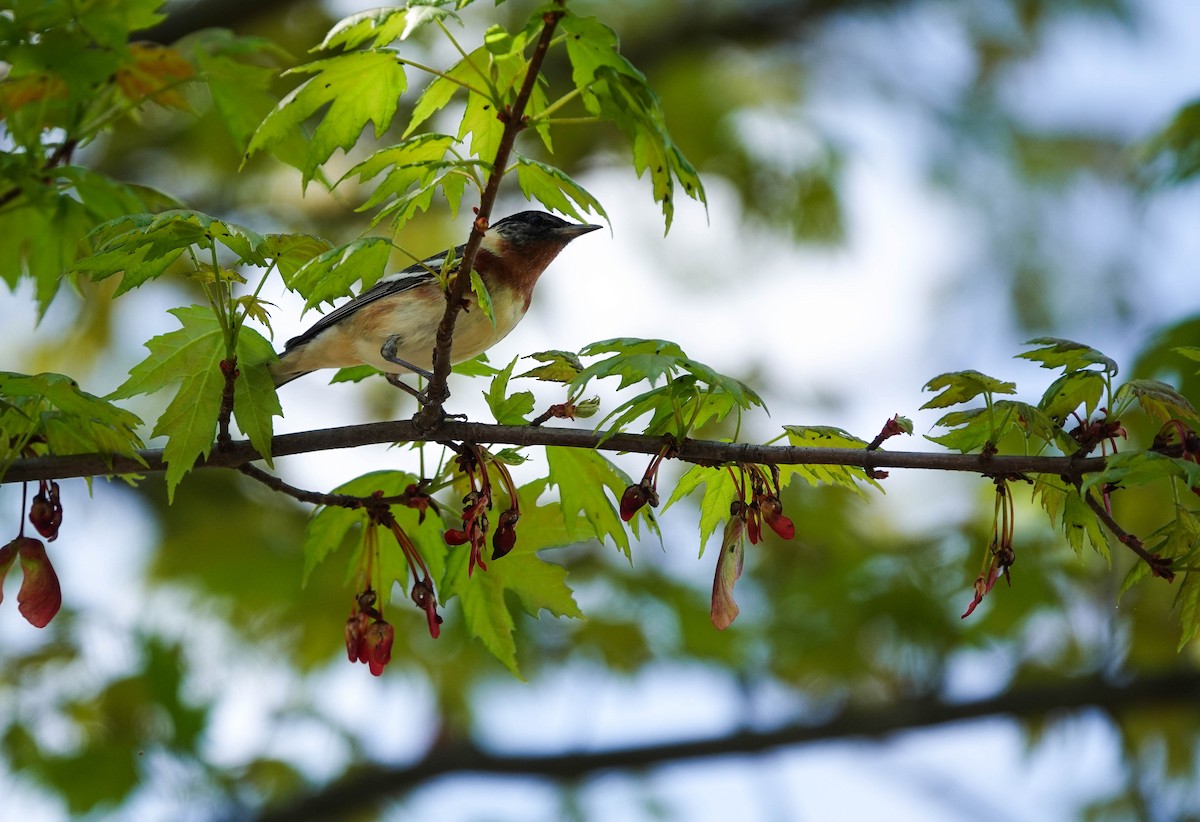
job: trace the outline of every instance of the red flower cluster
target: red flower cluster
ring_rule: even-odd
[[[488,469],[488,461],[495,468],[509,495],[510,507],[501,513],[492,541],[492,560],[499,559],[515,548],[517,534],[515,529],[520,517],[519,503],[515,485],[506,467],[475,444],[467,444],[457,459],[459,467],[467,478],[471,490],[463,497],[462,529],[448,529],[444,534],[444,541],[452,547],[470,543],[471,548],[468,571],[470,577],[477,565],[483,571],[487,570],[483,555],[489,524],[487,512],[492,508],[493,494]]]
[[[628,486],[625,490],[620,501],[619,513],[623,521],[629,522],[641,508],[648,504],[653,508],[658,507],[660,499],[657,490],[657,475],[662,463],[675,447],[673,443],[659,452],[651,461],[639,483]]]
[[[790,540],[795,536],[795,525],[783,512],[782,504],[780,500],[779,471],[775,465],[770,466],[771,476],[769,481],[761,465],[747,465],[742,468],[749,474],[751,502],[743,505],[746,528],[751,544],[758,544],[762,538],[761,522],[765,522],[781,539]]]
[[[54,541],[57,537],[62,522],[63,510],[59,495],[59,487],[57,483],[51,480],[39,480],[39,492],[34,497],[29,512],[29,520],[41,536],[45,537],[49,541]]]
[[[374,607],[376,602],[376,593],[369,587],[355,596],[355,605],[346,623],[345,632],[347,652],[350,661],[366,663],[373,675],[380,676],[390,660],[394,637],[394,627],[384,619],[382,613]]]

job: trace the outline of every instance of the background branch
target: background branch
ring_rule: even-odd
[[[1091,707],[1111,713],[1139,708],[1161,709],[1168,705],[1193,704],[1200,695],[1200,674],[1194,671],[1174,671],[1119,684],[1097,678],[1065,679],[1052,684],[1022,687],[988,699],[966,702],[950,702],[935,699],[898,702],[879,707],[849,707],[822,723],[795,722],[772,730],[743,730],[727,735],[661,744],[595,751],[528,755],[494,755],[468,743],[436,748],[417,764],[402,768],[371,767],[295,802],[260,815],[257,822],[292,822],[345,815],[350,809],[368,807],[440,777],[467,774],[525,775],[560,781],[577,779],[605,771],[628,771],[708,757],[764,753],[783,747],[850,737],[879,737],[902,731],[997,715],[1027,718]]]

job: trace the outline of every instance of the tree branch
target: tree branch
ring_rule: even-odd
[[[1060,475],[1072,479],[1103,470],[1105,458],[984,455],[762,445],[687,439],[680,443],[674,457],[688,463],[710,464],[733,462],[768,464],[842,465],[866,469],[903,468],[994,474],[1027,473]],[[558,446],[655,455],[662,449],[662,437],[555,427],[508,426],[448,420],[440,423],[432,432],[420,432],[413,421],[401,420],[331,428],[274,436],[271,454],[276,457],[377,444],[448,440],[521,446]],[[158,472],[165,468],[161,449],[144,449],[134,458],[96,454],[33,457],[15,460],[0,480],[0,484],[34,480]],[[218,467],[235,468],[261,457],[248,440],[236,440],[221,449],[214,449],[207,459],[197,462],[197,468]]]
[[[542,31],[530,59],[523,82],[511,106],[497,114],[505,123],[490,173],[484,189],[468,241],[437,333],[433,362],[433,376],[426,389],[426,402],[413,418],[419,428],[426,431],[435,428],[443,415],[443,403],[449,396],[447,384],[451,368],[450,354],[456,318],[466,295],[472,269],[498,195],[500,184],[518,133],[526,127],[524,112],[535,85],[558,22],[564,14],[561,10],[544,12]],[[560,7],[565,0],[557,0]]]
[[[1096,678],[1070,679],[1047,685],[1028,686],[987,699],[968,702],[929,700],[899,702],[879,707],[850,707],[821,724],[797,722],[769,731],[745,730],[722,736],[601,751],[521,755],[495,755],[468,743],[436,748],[417,764],[402,768],[375,767],[355,770],[353,775],[289,805],[259,815],[257,822],[286,822],[342,816],[352,809],[363,809],[437,778],[468,773],[535,776],[557,781],[575,780],[598,772],[640,770],[664,764],[710,757],[769,752],[778,748],[849,737],[880,737],[903,731],[998,715],[1022,718],[1093,707],[1112,713],[1147,706],[1159,709],[1166,704],[1193,704],[1200,695],[1200,674],[1193,671],[1175,671],[1119,684]]]

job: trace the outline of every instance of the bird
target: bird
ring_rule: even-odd
[[[429,379],[438,328],[445,309],[446,297],[435,273],[462,258],[463,244],[384,277],[358,295],[327,314],[301,334],[288,340],[270,369],[276,388],[319,369],[369,365],[383,372],[393,384],[421,398],[417,392],[399,379],[400,374],[414,373]],[[599,225],[571,223],[547,212],[523,211],[493,222],[485,232],[473,264],[490,296],[494,323],[479,306],[476,295],[468,290],[455,328],[450,356],[452,365],[473,358],[506,337],[526,314],[540,275],[573,239],[599,229]]]

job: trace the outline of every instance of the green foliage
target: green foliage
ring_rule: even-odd
[[[59,455],[97,453],[109,456],[137,457],[136,451],[143,446],[136,430],[142,423],[135,415],[108,402],[83,391],[73,379],[57,374],[24,375],[0,371],[0,430],[5,434],[0,439],[0,478],[13,461],[21,456],[46,454]]]
[[[643,432],[653,436],[670,435],[682,440],[694,429],[712,422],[721,422],[733,411],[740,425],[741,411],[756,407],[765,407],[760,397],[741,381],[721,374],[707,366],[687,357],[678,345],[665,341],[622,338],[597,342],[584,347],[580,356],[612,355],[591,364],[570,381],[571,389],[580,394],[592,379],[619,377],[618,390],[643,381],[655,387],[619,405],[598,424],[598,428],[609,426],[608,435],[615,434],[639,418],[648,414],[652,417]]]

